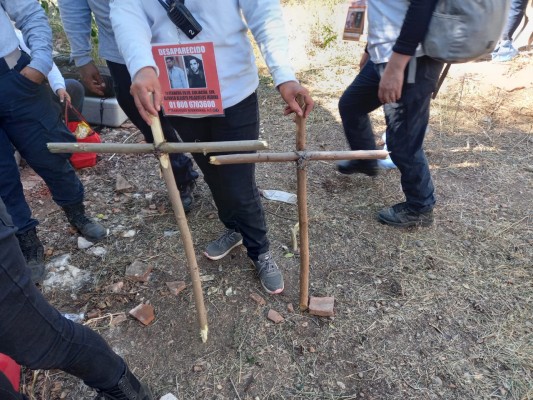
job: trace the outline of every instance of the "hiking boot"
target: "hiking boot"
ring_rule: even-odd
[[[348,174],[361,173],[372,177],[377,175],[379,171],[376,160],[371,160],[374,162],[368,162],[366,159],[364,163],[360,160],[345,160],[339,161],[336,165],[337,171],[343,174]]]
[[[107,236],[107,229],[100,224],[89,219],[85,214],[85,208],[82,202],[77,204],[62,207],[70,224],[74,227],[88,240],[95,242],[101,240]]]
[[[423,226],[430,226],[433,222],[433,211],[431,210],[423,212],[419,212],[409,209],[407,203],[403,202],[381,210],[378,214],[378,218],[380,222],[393,226],[400,227]]]
[[[256,267],[259,278],[262,285],[266,292],[270,294],[277,294],[281,293],[284,289],[284,283],[282,274],[275,261],[274,261],[270,252],[267,252],[260,255],[259,256],[257,261],[253,261],[254,266]]]
[[[190,212],[193,207],[194,199],[193,193],[195,186],[195,181],[193,180],[186,184],[178,186],[179,191],[181,200],[185,213],[186,213]]]
[[[126,367],[126,371],[115,387],[107,390],[96,390],[98,394],[94,400],[153,400],[154,397],[147,385],[141,383]]]
[[[18,238],[20,248],[25,259],[27,265],[30,270],[31,280],[34,283],[38,283],[42,281],[45,275],[44,256],[44,248],[36,233],[36,229],[35,227],[25,232],[16,234],[17,240]]]
[[[232,249],[242,244],[243,240],[242,235],[233,229],[225,229],[222,235],[217,239],[208,244],[203,254],[208,258],[212,260],[217,260],[221,259],[227,255]]]

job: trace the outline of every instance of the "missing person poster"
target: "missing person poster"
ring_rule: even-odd
[[[213,43],[207,42],[196,42],[189,44],[153,45],[152,50],[155,61],[159,69],[159,79],[163,94],[163,104],[164,114],[169,116],[204,115],[223,115],[222,101],[216,65]]]
[[[365,19],[366,9],[366,1],[362,0],[357,1],[353,1],[350,6],[346,17],[343,35],[343,40],[358,41],[363,34],[364,30]]]

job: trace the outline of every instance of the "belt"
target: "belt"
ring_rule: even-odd
[[[13,69],[16,65],[21,55],[21,50],[17,47],[14,51],[7,55],[2,58],[6,64],[9,69]]]

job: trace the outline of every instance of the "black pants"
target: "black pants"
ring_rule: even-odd
[[[0,198],[0,352],[11,357],[19,364],[34,369],[59,369],[82,379],[88,386],[104,390],[114,387],[125,372],[126,365],[120,357],[114,353],[101,336],[85,326],[73,322],[65,318],[45,300],[30,279],[30,275],[15,235],[16,229]],[[21,399],[12,391],[12,387],[2,374],[0,378],[0,399]],[[2,396],[6,393],[13,393],[12,397]]]
[[[193,157],[204,175],[204,179],[209,186],[218,210],[219,218],[227,228],[236,230],[243,235],[243,245],[247,248],[248,256],[254,260],[261,254],[269,250],[269,242],[266,235],[267,230],[262,206],[255,180],[255,164],[240,164],[216,166],[209,163],[209,157],[215,153],[207,154],[194,153]],[[255,92],[236,105],[225,109],[225,117],[190,118],[182,117],[173,117],[168,119],[181,137],[184,142],[203,142],[249,140],[257,140],[259,135],[259,116],[257,96]]]
[[[118,103],[122,109],[134,125],[138,127],[147,142],[152,143],[154,141],[150,126],[142,118],[138,111],[133,98],[130,93],[131,81],[131,77],[127,69],[126,65],[112,62],[106,60],[108,66],[113,79],[115,92]],[[178,187],[186,185],[198,178],[198,173],[193,169],[193,165],[191,159],[182,153],[173,153],[168,156],[170,156],[171,164]],[[161,123],[165,139],[170,142],[179,142],[181,141],[174,130],[165,117],[160,116]]]

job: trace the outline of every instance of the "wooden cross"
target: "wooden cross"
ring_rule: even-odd
[[[151,126],[154,138],[154,144],[74,143],[48,143],[48,150],[53,153],[76,153],[81,152],[104,153],[146,153],[153,152],[157,155],[175,216],[180,232],[186,256],[193,289],[193,295],[197,312],[202,342],[206,343],[208,334],[207,314],[205,307],[199,272],[192,239],[179,193],[170,164],[169,153],[199,153],[249,151],[268,149],[266,141],[235,141],[223,142],[167,143],[164,139],[159,118],[153,117]],[[297,133],[296,152],[278,153],[243,154],[212,156],[210,162],[215,165],[245,163],[297,161],[297,189],[300,239],[300,310],[306,310],[308,305],[309,265],[309,249],[307,209],[307,181],[306,162],[312,160],[385,159],[389,153],[381,150],[369,151],[307,152],[305,148],[306,142],[304,118],[296,116]]]

